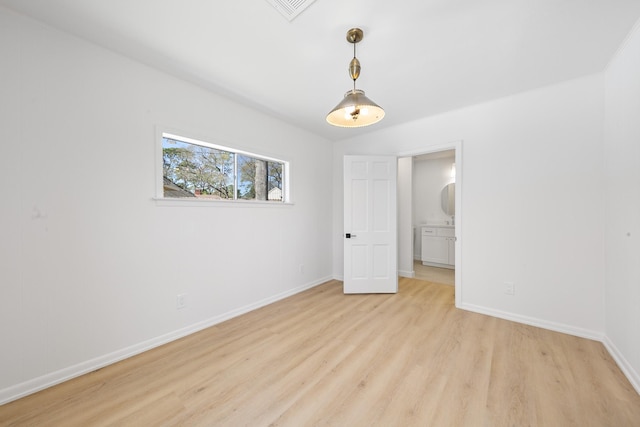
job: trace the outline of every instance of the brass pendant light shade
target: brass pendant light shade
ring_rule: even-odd
[[[365,92],[357,88],[346,93],[343,100],[328,114],[326,119],[331,125],[342,127],[360,127],[373,124],[381,120],[385,114],[384,110],[374,102],[365,96]]]
[[[356,57],[356,44],[362,40],[363,36],[362,30],[358,28],[352,28],[347,33],[347,41],[354,45],[354,56],[349,65],[348,70],[354,86],[352,90],[348,91],[345,95],[343,100],[327,115],[326,119],[329,124],[340,127],[361,127],[373,124],[381,120],[385,114],[384,110],[378,105],[365,96],[365,92],[356,88],[356,81],[360,74],[361,68],[359,60]]]

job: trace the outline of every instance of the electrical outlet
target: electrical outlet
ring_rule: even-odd
[[[300,274],[304,273],[304,264],[300,264],[299,267],[299,272]]]
[[[187,303],[186,298],[187,295],[185,294],[178,294],[176,297],[176,307],[177,309],[181,309],[185,308]]]
[[[504,294],[509,295],[514,295],[515,291],[515,284],[512,282],[504,282]]]

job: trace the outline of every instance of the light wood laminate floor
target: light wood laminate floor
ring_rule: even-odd
[[[438,284],[455,285],[455,270],[446,268],[427,266],[423,265],[421,261],[414,260],[414,269],[415,279],[427,281]]]
[[[456,309],[453,304],[454,287],[401,278],[397,295],[342,295],[341,282],[333,281],[132,358],[0,407],[0,425],[59,426],[394,426],[617,426],[640,426],[640,398],[600,343]]]

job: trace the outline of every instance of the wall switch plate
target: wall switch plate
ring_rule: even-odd
[[[186,302],[187,304],[186,297],[188,295],[184,294],[178,294],[176,297],[176,308],[178,309],[182,309],[186,307]]]
[[[504,282],[504,294],[509,295],[514,295],[515,291],[515,284],[512,282]]]

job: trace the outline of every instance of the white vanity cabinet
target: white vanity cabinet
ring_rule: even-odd
[[[448,268],[454,268],[455,262],[455,228],[451,226],[426,226],[422,228],[422,249],[421,258],[423,265],[430,265]]]

